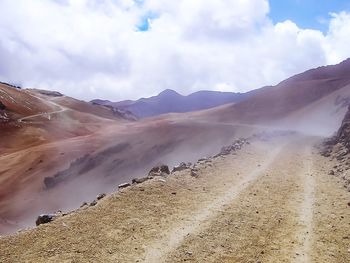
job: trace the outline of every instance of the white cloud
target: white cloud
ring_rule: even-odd
[[[244,91],[270,84],[274,84],[291,75],[310,68],[330,63],[337,63],[350,56],[349,44],[350,24],[350,14],[343,12],[331,15],[328,34],[309,29],[301,29],[292,21],[285,21],[274,25],[269,18],[269,6],[267,0],[146,0],[142,1],[122,0],[51,0],[2,0],[0,4],[0,8],[3,12],[0,18],[0,57],[2,61],[0,68],[0,79],[28,86],[55,89],[72,96],[85,99],[100,97],[115,100],[153,95],[164,89],[171,88],[185,94],[201,89]],[[146,32],[137,32],[137,25],[151,13],[150,30]]]

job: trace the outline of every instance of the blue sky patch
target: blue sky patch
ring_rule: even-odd
[[[137,31],[145,32],[149,30],[150,30],[150,22],[158,17],[158,15],[154,13],[150,12],[145,15],[141,17],[139,24],[137,26]]]
[[[304,28],[316,29],[326,33],[328,29],[328,24],[330,17],[329,13],[338,13],[342,11],[350,11],[350,0],[270,0],[270,16],[274,23],[282,22],[286,20],[290,20],[296,23],[299,27]]]

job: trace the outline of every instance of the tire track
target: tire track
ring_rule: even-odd
[[[146,251],[143,262],[162,262],[166,255],[180,246],[186,236],[200,231],[202,225],[205,221],[209,221],[213,218],[221,211],[224,206],[229,204],[244,190],[259,178],[268,169],[271,164],[273,164],[275,159],[281,151],[283,147],[282,146],[270,152],[265,163],[251,173],[229,189],[223,196],[219,197],[204,209],[200,211],[191,219],[191,223],[182,224],[178,226],[155,243],[150,245]],[[168,244],[165,247],[164,244]]]
[[[311,150],[309,146],[305,152],[304,167],[304,171],[301,176],[304,183],[303,187],[304,187],[303,199],[301,204],[299,216],[299,222],[302,226],[302,230],[298,234],[298,245],[295,250],[295,254],[291,256],[293,257],[292,263],[305,263],[310,262],[310,256],[309,256],[312,245],[313,221],[313,208],[315,201],[315,181],[314,177],[312,173],[312,161]]]

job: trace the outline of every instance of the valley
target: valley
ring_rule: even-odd
[[[141,118],[130,112],[108,105],[81,101],[56,92],[33,89],[18,89],[5,84],[0,85],[1,104],[0,117],[0,252],[0,262],[260,262],[349,262],[349,190],[348,112],[350,97],[350,59],[339,64],[310,70],[286,80],[277,85],[252,91],[239,101],[197,111],[173,112]],[[130,184],[136,178],[144,178],[153,167],[164,164],[171,168],[182,162],[192,162],[185,170],[148,177],[141,183]],[[41,214],[59,214],[53,222],[35,227],[36,218]],[[242,145],[231,147],[238,138],[245,138],[249,142]],[[100,200],[94,198],[103,193],[108,195]],[[161,105],[168,104],[165,98]]]

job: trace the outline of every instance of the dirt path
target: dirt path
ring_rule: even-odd
[[[32,93],[31,95],[34,97],[42,101],[43,103],[48,105],[49,106],[57,107],[60,109],[55,111],[49,112],[45,112],[20,118],[16,121],[21,122],[22,122],[29,119],[39,117],[45,117],[49,119],[49,120],[51,119],[51,115],[54,114],[61,113],[69,109],[56,103],[49,99],[46,99],[46,100],[40,97],[36,96],[35,97]]]
[[[199,178],[192,178],[187,170],[170,176],[165,181],[157,179],[124,190],[100,201],[98,205],[61,218],[50,224],[9,237],[0,238],[0,262],[196,262],[350,262],[350,221],[350,212],[347,203],[350,199],[350,195],[335,178],[328,175],[329,168],[335,165],[319,155],[312,147],[314,138],[296,136],[287,140],[275,139],[268,141],[258,141],[246,146],[236,154],[213,159],[211,162],[199,164]]]
[[[304,168],[301,175],[301,180],[303,180],[303,193],[301,196],[303,199],[300,206],[299,211],[299,221],[303,228],[298,235],[298,245],[293,256],[294,258],[293,262],[297,263],[298,262],[310,262],[310,258],[309,255],[312,248],[312,244],[313,224],[313,218],[315,199],[315,184],[316,184],[313,173],[313,162],[311,154],[311,150],[309,146],[305,151],[304,158]]]

